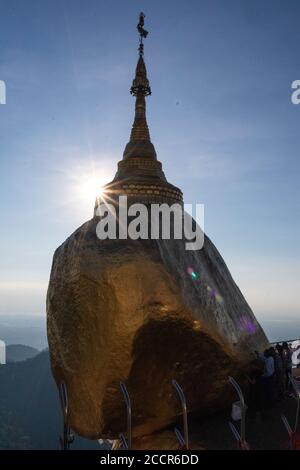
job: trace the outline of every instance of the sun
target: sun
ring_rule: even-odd
[[[87,174],[82,174],[78,186],[78,191],[80,199],[84,200],[84,201],[93,203],[97,197],[103,196],[105,192],[104,187],[104,183],[100,175],[93,173],[85,173]]]
[[[64,195],[63,200],[65,205],[71,206],[73,212],[76,216],[81,217],[85,214],[89,214],[91,210],[94,210],[96,199],[106,197],[106,185],[112,181],[115,173],[115,166],[114,162],[117,157],[111,158],[100,156],[97,158],[89,158],[83,157],[79,159],[71,159],[63,169],[65,176],[65,180]]]

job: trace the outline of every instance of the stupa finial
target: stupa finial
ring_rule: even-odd
[[[144,28],[144,22],[145,14],[142,12],[141,11],[139,18],[139,22],[137,26],[137,29],[139,33],[140,37],[140,42],[139,51],[140,55],[143,55],[144,51],[144,48],[143,39],[146,38],[149,33]]]
[[[149,33],[144,28],[144,20],[145,16],[143,12],[141,12],[139,18],[139,22],[137,26],[138,31],[140,36],[139,53],[139,59],[137,64],[135,77],[130,91],[133,96],[147,96],[151,94],[151,90],[147,76],[146,68],[143,57],[144,55],[144,46],[143,39],[146,38]]]

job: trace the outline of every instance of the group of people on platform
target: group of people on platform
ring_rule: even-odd
[[[288,344],[285,342],[274,347],[267,348],[262,355],[257,353],[258,359],[258,365],[248,377],[249,383],[248,405],[250,410],[257,413],[269,410],[273,407],[276,402],[283,400],[286,395],[290,393],[290,380],[289,376],[292,372],[292,352]]]

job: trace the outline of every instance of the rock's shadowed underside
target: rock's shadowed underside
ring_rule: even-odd
[[[171,384],[172,379],[176,379],[186,394],[189,410],[206,414],[227,404],[232,398],[227,379],[229,374],[238,378],[247,372],[254,357],[254,350],[263,350],[267,344],[267,339],[218,252],[207,236],[201,251],[185,251],[184,240],[114,240],[100,241],[96,234],[97,217],[82,226],[57,249],[54,258],[47,299],[48,335],[53,373],[57,382],[66,381],[69,397],[70,425],[77,433],[88,438],[104,437],[117,438],[126,428],[126,412],[119,386],[120,381],[125,382],[132,400],[134,436],[148,435],[176,421],[180,413],[178,399]]]

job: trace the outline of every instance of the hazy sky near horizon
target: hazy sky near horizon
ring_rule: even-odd
[[[300,194],[299,175],[300,107],[291,103],[291,83],[300,77],[299,47],[300,39],[300,2],[296,0],[177,0],[110,0],[0,0],[0,77],[7,85],[7,105],[0,105],[1,138],[0,175],[0,206],[2,219],[0,254],[0,314],[44,314],[46,290],[54,251],[76,228],[92,216],[94,201],[91,178],[99,182],[99,187],[112,179],[128,139],[133,118],[134,101],[129,92],[136,64],[138,40],[136,27],[139,11],[146,13],[146,27],[150,32],[145,44],[145,58],[153,94],[147,100],[147,112],[152,140],[169,181],[183,189],[186,203],[205,203],[205,230],[224,258],[233,276],[258,318],[297,317],[300,310]]]

